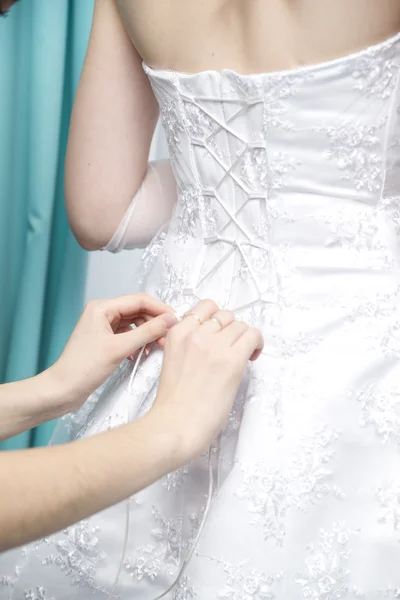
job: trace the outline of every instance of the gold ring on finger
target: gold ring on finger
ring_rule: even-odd
[[[184,315],[184,318],[191,317],[195,318],[201,326],[202,323],[202,320],[200,318],[196,313],[193,312],[189,312]]]
[[[218,317],[214,315],[215,316],[212,316],[209,320],[214,322],[218,324],[222,330],[224,326],[221,322]]]

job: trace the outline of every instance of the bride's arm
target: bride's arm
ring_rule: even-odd
[[[133,198],[122,220],[110,241],[103,249],[113,252],[117,252],[121,250],[141,247],[145,247],[157,233],[162,225],[170,219],[177,197],[177,188],[176,183],[169,160],[159,160],[148,164],[147,172],[139,189]]]
[[[81,245],[90,250],[98,249],[106,246],[114,235],[132,202],[138,204],[129,227],[129,246],[143,245],[171,214],[176,195],[171,184],[172,175],[169,164],[157,167],[157,181],[154,176],[154,169],[148,169],[148,154],[158,115],[158,107],[147,78],[142,69],[141,60],[122,23],[113,0],[96,0],[93,23],[88,49],[72,115],[67,152],[65,180],[67,211],[71,227]]]

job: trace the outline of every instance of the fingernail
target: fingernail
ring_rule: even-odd
[[[178,318],[176,314],[174,313],[167,313],[163,315],[163,320],[165,324],[168,329],[172,328],[173,326],[177,324],[178,320]]]
[[[127,359],[131,361],[135,359],[138,354],[138,350],[137,350],[130,355],[128,357],[127,355]]]

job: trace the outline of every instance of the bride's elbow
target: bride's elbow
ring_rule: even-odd
[[[82,248],[88,251],[95,251],[104,248],[108,243],[112,235],[107,224],[102,220],[93,212],[88,212],[83,208],[78,209],[79,206],[84,207],[84,203],[71,204],[67,200],[66,204],[67,210],[67,214],[69,225],[77,241]]]
[[[75,229],[75,230],[71,228],[77,241],[82,248],[87,251],[95,251],[103,248],[107,245],[99,241],[95,235],[94,236],[89,232],[83,232]]]

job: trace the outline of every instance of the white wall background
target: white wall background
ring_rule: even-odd
[[[86,285],[86,301],[98,298],[105,298],[135,292],[137,287],[134,277],[143,250],[130,251],[123,251],[117,254],[113,254],[106,252],[94,252],[89,255],[88,275]],[[165,138],[159,123],[154,136],[149,159],[153,160],[168,157],[168,152]]]

